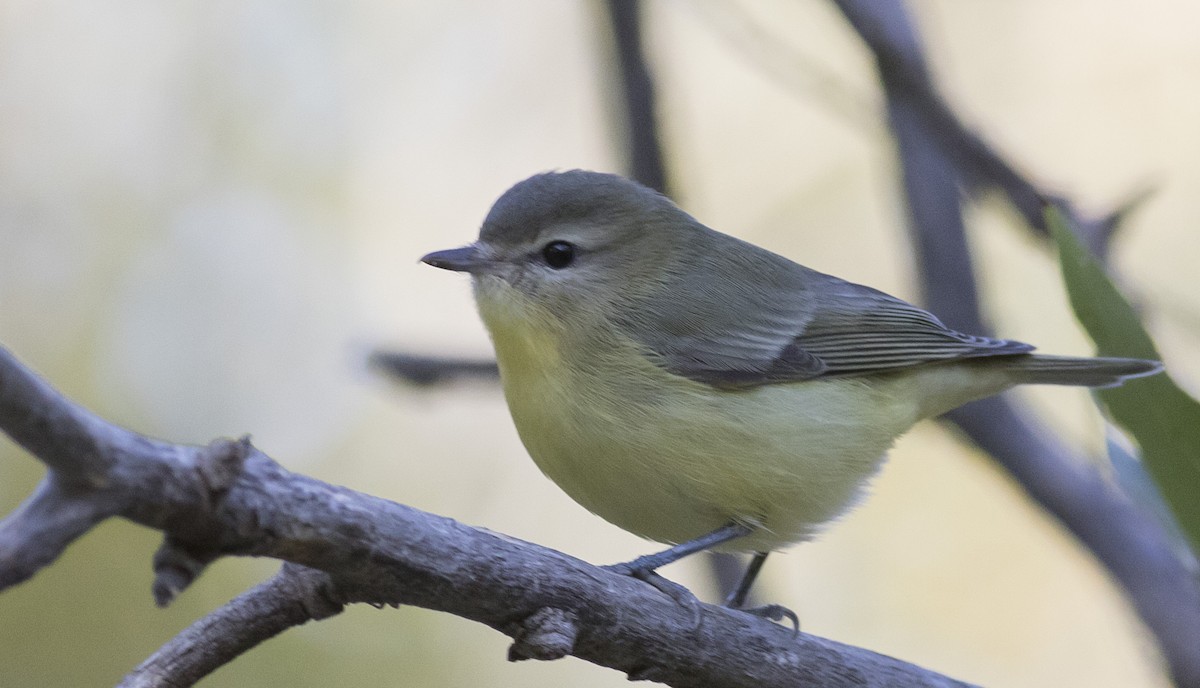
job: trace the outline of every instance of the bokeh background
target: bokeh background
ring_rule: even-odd
[[[423,252],[469,242],[491,201],[516,180],[550,168],[622,169],[611,46],[600,2],[579,0],[388,2],[382,0],[202,2],[8,0],[0,4],[0,341],[72,397],[119,423],[169,440],[195,442],[252,432],[257,445],[291,469],[603,562],[622,561],[655,548],[584,512],[538,473],[519,444],[498,391],[482,383],[423,392],[395,386],[366,369],[363,358],[374,347],[486,356],[490,349],[462,278],[416,264]],[[893,655],[987,686],[1166,686],[1154,644],[1103,570],[985,459],[938,426],[926,423],[899,442],[869,501],[818,541],[772,558],[764,575],[764,596],[798,610],[805,630]],[[1200,170],[1200,8],[1183,0],[1015,0],[1008,2],[912,1],[935,71],[954,106],[1033,177],[1102,213],[1147,185],[1157,190],[1114,245],[1114,262],[1181,382],[1200,380],[1200,278],[1197,274]],[[651,1],[646,8],[647,50],[657,81],[668,163],[679,202],[704,222],[818,268],[910,298],[915,296],[893,155],[868,53],[830,4],[821,0]],[[0,687],[110,685],[176,632],[275,569],[273,561],[221,560],[168,610],[154,608],[149,592],[155,533],[113,521],[82,540],[40,576],[0,596]],[[360,609],[286,633],[213,675],[205,686],[618,686],[625,676],[577,661],[506,663],[506,638],[478,625],[421,609]],[[1090,352],[1066,306],[1053,257],[999,201],[985,200],[973,211],[971,231],[988,308],[999,332],[1061,354]],[[1099,454],[1102,424],[1086,393],[1069,389],[1021,392],[1065,436]],[[40,466],[0,440],[0,511],[13,509],[40,478]],[[709,596],[704,566],[684,561],[669,573]]]

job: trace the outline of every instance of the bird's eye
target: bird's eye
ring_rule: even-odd
[[[552,241],[544,246],[541,253],[544,260],[551,268],[558,269],[563,269],[570,265],[575,259],[575,246],[567,242],[561,241]]]

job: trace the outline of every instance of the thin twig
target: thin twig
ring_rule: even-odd
[[[274,577],[244,593],[184,630],[126,676],[116,688],[152,688],[189,686],[263,642],[292,627],[340,613],[346,602],[351,602],[328,574],[309,568],[286,563]]]
[[[881,104],[855,89],[833,70],[829,68],[796,41],[787,41],[779,35],[783,31],[772,31],[754,18],[740,2],[700,2],[685,5],[702,19],[714,33],[722,38],[763,74],[774,79],[804,101],[822,104],[838,121],[850,124],[861,132],[870,134],[885,133]]]

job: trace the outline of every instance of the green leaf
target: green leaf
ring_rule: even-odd
[[[1181,389],[1165,373],[1130,381],[1120,387],[1095,391],[1095,395],[1110,418],[1140,444],[1142,461],[1196,552],[1200,552],[1200,404]],[[1152,340],[1143,327],[1134,309],[1109,279],[1104,269],[1078,239],[1059,210],[1049,206],[1045,213],[1046,221],[1058,246],[1061,269],[1075,315],[1096,344],[1099,355],[1161,360]]]

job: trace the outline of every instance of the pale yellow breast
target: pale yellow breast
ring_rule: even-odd
[[[731,549],[769,550],[806,538],[853,503],[893,439],[916,420],[917,408],[891,387],[846,378],[767,386],[744,391],[722,391],[670,374],[654,365],[634,343],[609,329],[592,328],[583,334],[549,326],[517,326],[510,311],[491,310],[479,304],[496,346],[506,398],[520,436],[538,466],[581,505],[626,530],[663,542],[681,542],[712,530],[734,519],[763,525],[760,533],[733,544]]]

